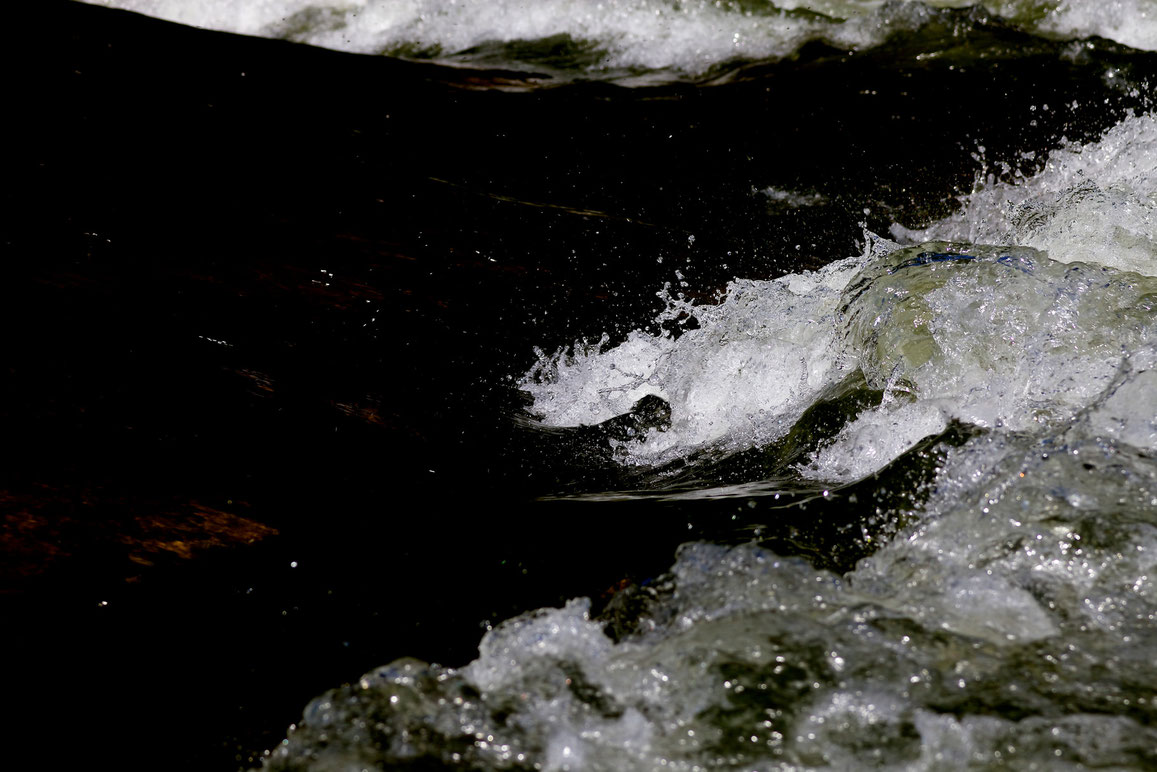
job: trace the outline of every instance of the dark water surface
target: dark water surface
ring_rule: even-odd
[[[800,484],[777,503],[743,486],[696,504],[675,496],[572,497],[655,486],[614,462],[598,432],[539,431],[520,418],[527,401],[515,384],[544,350],[656,326],[657,290],[680,270],[688,297],[710,299],[733,278],[766,279],[859,252],[862,225],[885,234],[893,221],[914,229],[949,214],[980,171],[1033,174],[1050,148],[1095,138],[1148,98],[1103,77],[1109,67],[1133,84],[1157,75],[1157,57],[1094,38],[1070,56],[1065,46],[967,12],[950,13],[881,47],[853,54],[814,42],[783,62],[740,63],[707,79],[634,87],[369,57],[193,29],[77,3],[44,2],[22,9],[7,122],[15,131],[5,163],[4,390],[0,426],[12,456],[0,475],[4,524],[0,595],[13,744],[43,766],[108,761],[118,768],[230,769],[255,765],[314,695],[404,654],[456,666],[473,659],[484,624],[583,595],[604,606],[618,588],[665,572],[678,545],[696,537],[736,543],[756,533],[775,549],[843,572],[869,551],[852,510],[820,499],[806,515],[786,505],[818,494]],[[785,464],[751,452],[667,481],[683,492],[768,480]],[[932,472],[930,465],[890,471],[860,492],[900,509]],[[793,208],[754,191],[791,189],[819,204]]]

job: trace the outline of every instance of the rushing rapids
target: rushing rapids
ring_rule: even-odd
[[[173,0],[91,0],[98,3],[212,29],[293,40],[353,52],[558,71],[579,68],[601,77],[667,69],[677,76],[700,76],[720,64],[787,57],[808,41],[821,40],[843,47],[862,50],[879,44],[898,31],[916,29],[945,9],[977,8],[1046,35],[1077,37],[1099,35],[1138,49],[1157,49],[1157,8],[1148,0],[1127,0],[1045,3],[1034,0],[991,0],[979,4],[960,0],[931,0],[926,3],[877,0],[753,0],[548,0],[529,7],[513,0],[474,2],[465,0],[277,0],[241,4],[227,0],[191,4]]]
[[[212,0],[44,0],[30,11],[29,88],[17,88],[9,216],[0,229],[13,258],[3,289],[10,336],[0,429],[19,453],[2,480],[0,618],[16,635],[13,734],[40,765],[90,766],[103,752],[118,768],[348,770],[1146,769],[1156,767],[1157,287],[1157,7],[1151,0],[938,2],[803,0]],[[110,711],[108,695],[132,690],[143,698]]]
[[[622,463],[645,466],[659,487],[674,461],[707,453],[721,456],[776,443],[821,399],[858,387],[876,395],[791,468],[797,476],[827,485],[829,497],[891,465],[924,464],[931,454],[918,443],[964,425],[968,439],[937,446],[934,475],[914,510],[883,513],[900,531],[843,576],[757,546],[685,545],[669,573],[636,590],[645,598],[626,620],[594,615],[586,599],[512,619],[484,636],[478,660],[456,670],[403,659],[317,699],[267,764],[272,769],[418,768],[431,761],[461,768],[575,770],[846,768],[943,769],[1007,764],[1015,768],[1143,768],[1157,761],[1153,651],[1157,644],[1157,329],[1154,233],[1157,122],[1135,116],[1092,145],[1055,152],[1039,175],[1016,186],[993,182],[971,194],[960,213],[919,235],[1001,235],[1006,246],[940,241],[904,246],[869,234],[865,254],[771,281],[734,281],[716,305],[670,299],[665,318],[695,319],[682,334],[634,332],[624,340],[545,355],[520,384],[535,397],[531,410],[548,426],[594,424],[624,412],[649,393],[670,403],[671,427],[614,442]],[[846,508],[871,507],[850,495]]]

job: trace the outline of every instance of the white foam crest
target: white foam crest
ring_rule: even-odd
[[[1068,37],[1100,36],[1134,48],[1152,51],[1157,49],[1157,3],[1152,0],[1087,0],[1083,2],[1066,0],[1050,11],[1041,25],[1042,29]]]
[[[565,35],[577,41],[589,41],[606,53],[599,65],[606,68],[672,68],[698,73],[729,59],[781,57],[829,29],[838,34],[837,26],[820,18],[798,18],[776,13],[732,12],[724,6],[702,0],[675,4],[664,0],[543,0],[530,4],[517,0],[292,0],[246,3],[230,0],[192,4],[174,0],[96,0],[100,3],[197,26],[268,37],[286,37],[320,46],[361,53],[376,53],[418,49],[452,55],[487,43],[538,40]]]
[[[1090,716],[1069,708],[1054,717],[1021,721],[967,714],[969,705],[999,704],[1003,710],[1052,715],[1041,699],[1087,705],[1088,680],[1074,675],[1058,680],[1074,650],[1084,657],[1111,657],[1116,666],[1094,677],[1142,679],[1153,669],[1142,633],[1153,613],[1152,558],[1129,556],[1119,571],[1107,559],[1120,546],[1116,538],[1088,550],[1110,595],[1086,594],[1096,585],[1077,572],[1059,574],[1049,601],[1060,600],[1064,592],[1095,601],[1087,615],[1078,601],[1046,604],[1018,557],[1027,551],[1010,537],[1004,512],[948,542],[945,538],[966,519],[946,511],[942,530],[927,529],[844,580],[798,559],[784,559],[750,544],[732,548],[697,543],[683,548],[673,569],[674,589],[654,601],[643,617],[645,631],[615,643],[588,617],[586,601],[528,614],[506,622],[483,637],[479,659],[459,672],[402,661],[314,701],[301,724],[268,761],[272,769],[386,768],[399,762],[435,759],[488,770],[516,767],[627,772],[651,770],[854,768],[867,757],[877,769],[948,769],[953,760],[985,765],[1013,749],[1020,759],[1054,761],[1056,748],[1077,765],[1129,767],[1150,752],[1157,732],[1123,715]],[[936,549],[963,539],[973,545],[946,558]],[[895,575],[875,586],[873,569],[887,563]],[[963,706],[961,719],[944,707]],[[1119,592],[1128,580],[1141,588]]]
[[[897,406],[889,405],[866,410],[843,428],[831,443],[818,450],[808,462],[797,470],[807,478],[836,482],[850,482],[864,478],[882,469],[926,437],[939,435],[948,428],[948,411],[935,400],[924,400]]]
[[[428,52],[451,57],[484,44],[547,39],[563,35],[592,44],[603,53],[597,68],[672,69],[695,75],[728,60],[780,58],[794,52],[806,41],[819,38],[850,48],[864,48],[879,44],[898,28],[912,27],[927,17],[929,8],[958,8],[973,4],[963,0],[935,0],[925,3],[872,0],[783,0],[777,4],[728,3],[705,0],[543,0],[530,4],[517,0],[210,0],[194,3],[177,0],[87,0],[191,25],[245,34],[292,39],[334,49],[364,53]],[[1098,34],[1140,47],[1152,47],[1156,38],[1152,0],[1106,2],[1059,2],[1039,22],[1052,34]],[[1041,3],[1024,0],[983,3],[988,10],[1033,27],[1041,17]],[[797,10],[814,11],[813,15],[788,14]]]
[[[924,230],[910,230],[897,225],[892,228],[895,237],[917,242],[938,239],[984,243],[1025,245],[1046,251],[1052,259],[1064,262],[1082,261],[1157,276],[1157,117],[1146,115],[1127,118],[1095,143],[1052,152],[1042,172],[1017,185],[990,181],[965,198],[962,211]]]
[[[479,658],[462,670],[463,677],[483,694],[523,694],[520,722],[545,740],[543,769],[557,771],[599,768],[601,759],[609,756],[621,763],[648,755],[655,727],[643,718],[639,708],[652,708],[662,682],[655,675],[630,667],[608,668],[613,646],[600,624],[589,619],[589,600],[574,600],[561,609],[546,609],[509,620],[486,635],[479,647]],[[591,709],[580,699],[583,690],[597,690],[608,702],[622,699],[630,706],[612,717]],[[550,717],[545,727],[534,720],[538,715]],[[542,689],[542,683],[555,682],[559,688]],[[571,674],[558,680],[560,666]],[[568,688],[581,678],[581,688]]]
[[[1098,266],[1059,263],[1034,250],[934,242],[891,252],[894,245],[879,243],[863,257],[846,259],[815,273],[791,275],[769,282],[733,281],[723,302],[709,307],[675,302],[666,314],[693,313],[701,326],[678,337],[633,332],[620,346],[588,347],[573,355],[544,356],[520,385],[534,397],[534,410],[548,426],[593,424],[626,412],[645,394],[655,394],[670,402],[672,426],[619,446],[631,462],[657,464],[707,448],[728,452],[769,443],[786,435],[807,409],[857,369],[884,400],[854,417],[797,471],[816,480],[853,481],[878,471],[926,437],[942,433],[952,419],[978,427],[1030,433],[1055,432],[1100,403],[1094,416],[1104,432],[1143,449],[1152,447],[1154,429],[1148,351],[1157,341],[1157,279]]]
[[[700,326],[677,337],[634,332],[619,346],[581,347],[573,354],[544,355],[519,385],[534,398],[533,410],[547,426],[591,425],[625,412],[642,396],[654,393],[670,402],[672,424],[668,431],[650,433],[645,442],[626,445],[631,460],[653,464],[706,447],[732,450],[771,441],[785,434],[818,394],[849,372],[855,362],[836,355],[836,312],[842,286],[853,276],[865,258],[847,258],[818,272],[790,275],[774,281],[731,281],[724,300],[717,305],[695,306],[674,300],[665,317],[691,312]]]
[[[515,683],[525,676],[510,666],[518,662],[517,653],[522,649],[535,650],[550,658],[586,658],[602,656],[609,644],[599,625],[589,620],[589,601],[571,601],[564,609],[549,609],[537,614],[520,617],[500,626],[485,637],[480,647],[480,657],[465,671],[472,682],[481,689],[495,689]]]
[[[856,768],[868,757],[876,769],[911,770],[990,766],[1009,754],[1031,766],[1136,768],[1151,757],[1157,734],[1149,723],[1157,613],[1157,465],[1135,447],[1103,434],[1102,410],[1119,417],[1122,390],[1154,371],[1157,347],[1137,349],[1107,392],[1072,423],[1040,437],[991,431],[949,451],[921,518],[842,578],[797,558],[782,558],[756,545],[687,544],[634,623],[637,632],[613,642],[584,599],[515,617],[484,635],[477,660],[459,672],[403,660],[312,702],[301,724],[268,760],[273,770],[388,768],[395,763],[430,760],[488,769],[522,768],[638,772],[649,770]]]

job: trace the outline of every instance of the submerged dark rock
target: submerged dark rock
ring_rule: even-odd
[[[629,412],[598,424],[595,428],[600,435],[619,441],[643,440],[650,430],[664,431],[671,426],[671,409],[669,403],[661,397],[651,394],[639,399]]]

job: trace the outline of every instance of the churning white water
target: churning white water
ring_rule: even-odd
[[[863,254],[769,282],[733,281],[718,304],[697,306],[673,299],[666,314],[692,313],[700,325],[677,336],[635,332],[622,341],[544,355],[522,383],[543,423],[553,426],[592,424],[626,411],[641,395],[657,394],[671,403],[672,427],[621,447],[625,462],[652,466],[706,449],[726,453],[772,442],[786,433],[814,401],[848,378],[860,379],[881,395],[796,468],[801,477],[846,483],[908,459],[913,445],[955,423],[973,432],[965,443],[944,448],[923,504],[898,535],[843,576],[753,546],[686,545],[627,635],[614,641],[583,600],[513,618],[484,636],[477,661],[455,670],[404,659],[319,698],[267,763],[272,769],[380,769],[423,759],[466,768],[566,770],[751,770],[878,767],[904,770],[1146,768],[1157,764],[1154,652],[1157,648],[1157,266],[1153,259],[1157,121],[1131,116],[1097,142],[1056,152],[1039,175],[1016,186],[988,183],[967,199],[960,213],[919,233],[896,229],[909,246],[870,236]]]
[[[454,59],[489,45],[565,38],[594,52],[591,62],[596,69],[670,69],[694,75],[729,60],[779,58],[790,54],[808,40],[825,40],[842,47],[861,49],[879,44],[893,32],[921,25],[936,8],[961,8],[976,4],[960,0],[932,0],[926,3],[873,0],[786,0],[779,2],[727,0],[541,0],[531,3],[512,0],[210,0],[192,3],[181,0],[89,0],[97,4],[121,8],[200,27],[291,40],[351,52]],[[1067,37],[1097,35],[1148,51],[1157,48],[1157,5],[1151,0],[1065,0],[1049,3],[1032,0],[1000,0],[981,3],[981,7],[1037,32]]]

